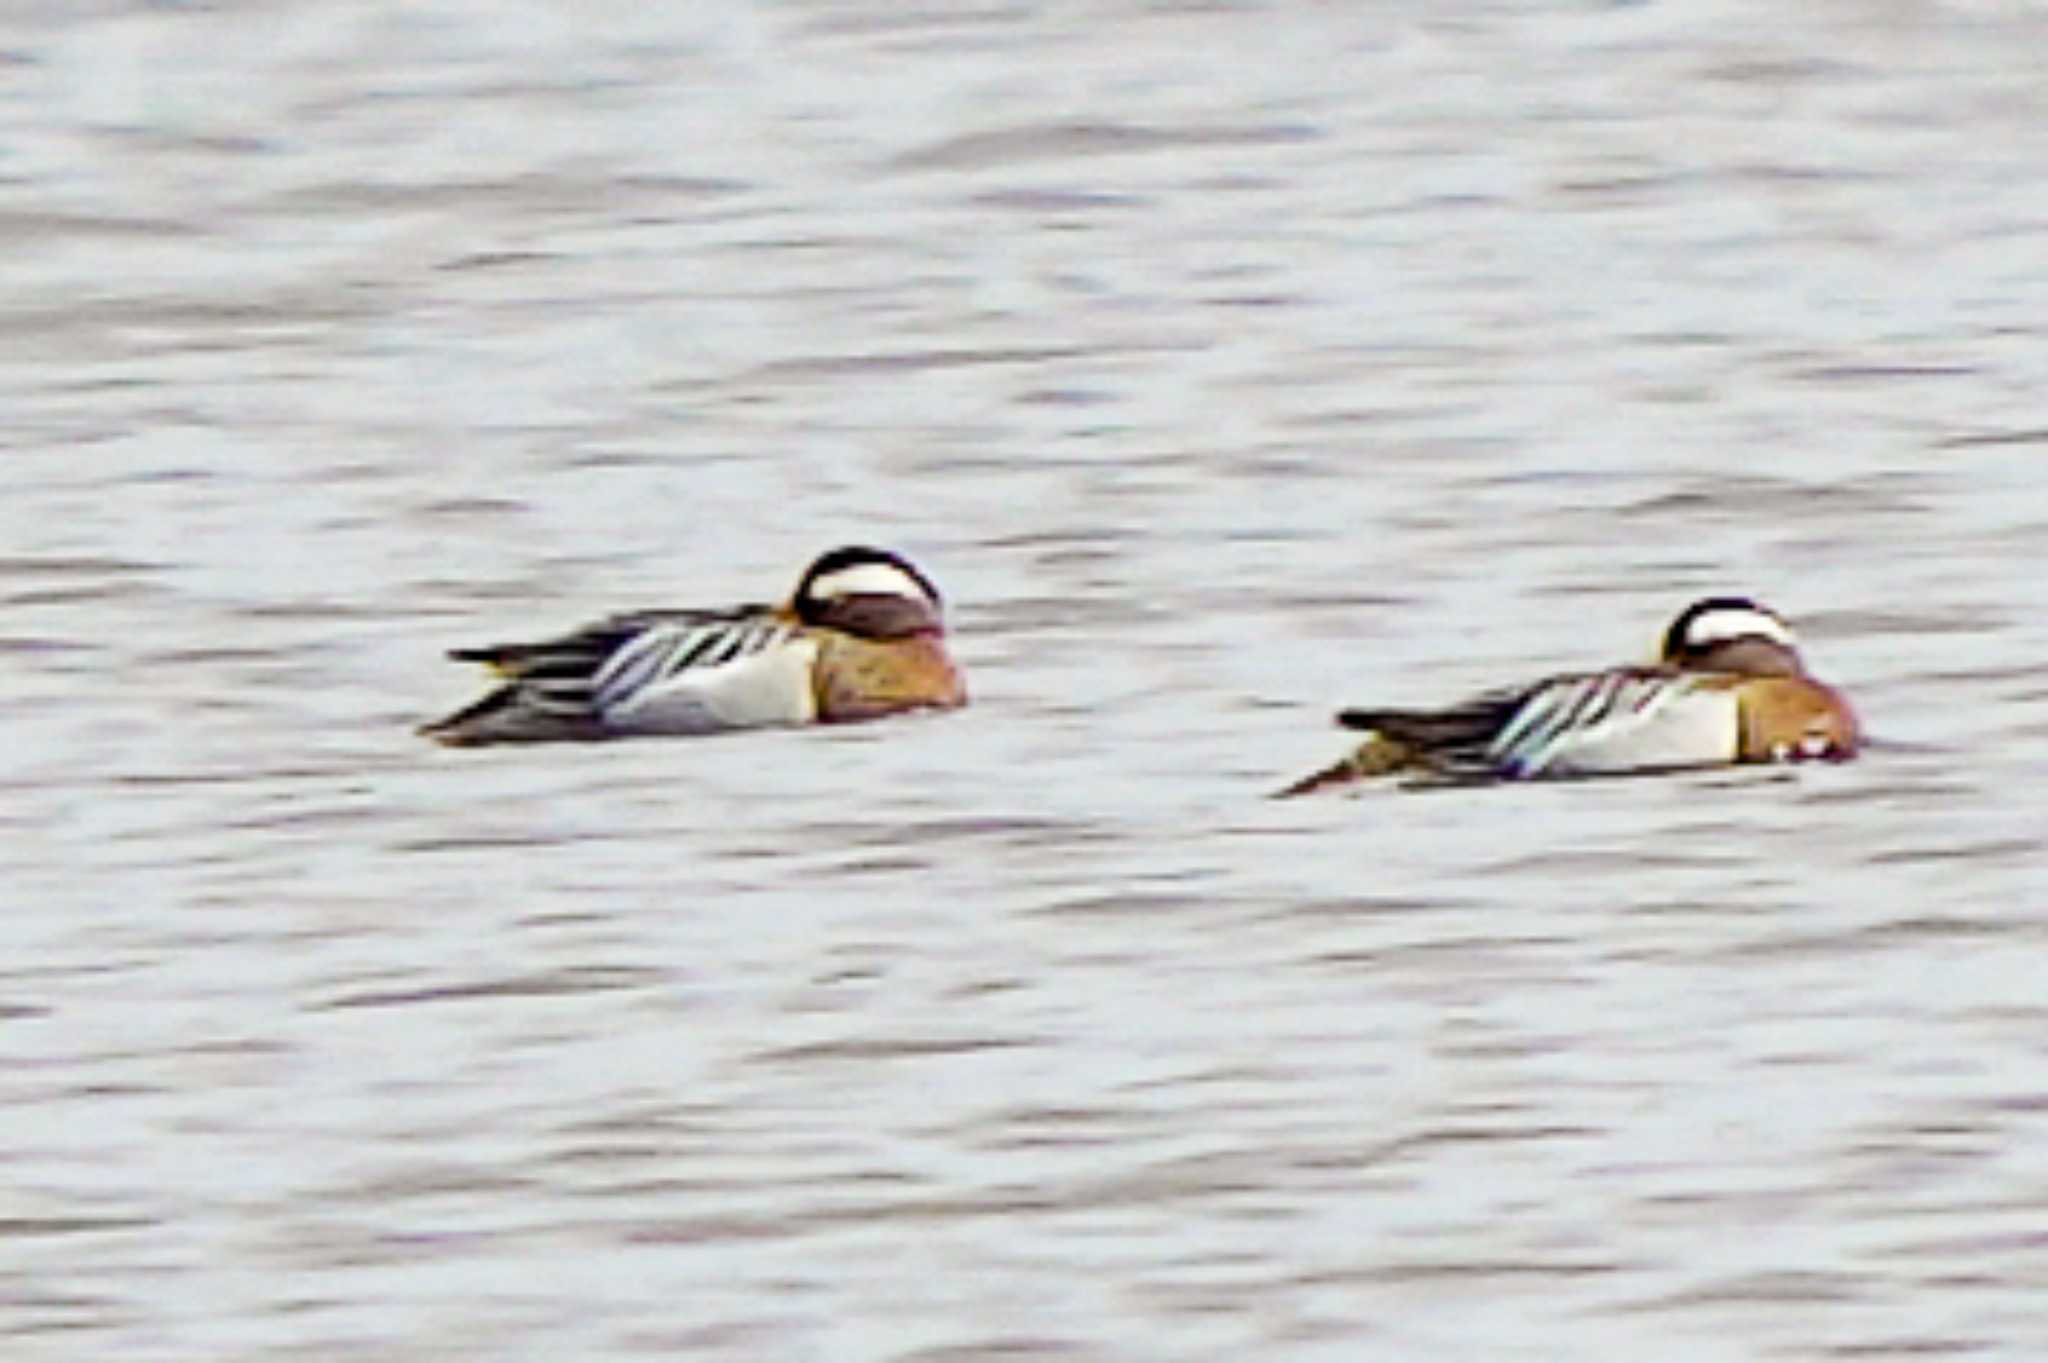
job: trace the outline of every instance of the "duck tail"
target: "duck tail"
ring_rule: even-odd
[[[601,721],[584,707],[556,701],[524,682],[512,682],[499,686],[476,701],[436,721],[418,727],[417,734],[446,746],[464,747],[503,743],[526,743],[569,740],[592,741],[611,736]]]
[[[1406,769],[1416,765],[1416,755],[1408,746],[1375,733],[1336,763],[1312,773],[1273,793],[1272,798],[1292,798],[1329,787]]]
[[[1284,799],[1308,794],[1326,787],[1345,783],[1360,776],[1348,757],[1328,767],[1309,774],[1272,793],[1271,798]]]
[[[493,719],[502,718],[502,713],[516,703],[516,686],[506,685],[495,689],[476,701],[440,719],[418,726],[415,731],[420,736],[448,746],[472,746],[492,741]]]

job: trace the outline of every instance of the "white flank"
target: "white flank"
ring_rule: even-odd
[[[603,718],[608,726],[627,733],[690,734],[729,729],[810,723],[817,717],[811,673],[819,650],[815,639],[792,636],[718,665],[688,667],[675,674],[639,688],[603,707]]]
[[[1733,761],[1737,754],[1739,721],[1737,696],[1733,690],[1665,683],[1644,703],[1612,710],[1592,722],[1569,726],[1527,752],[1511,755],[1520,775],[1581,775],[1716,764]]]
[[[885,595],[905,597],[915,600],[928,600],[928,596],[915,578],[896,566],[885,563],[861,564],[819,576],[809,584],[808,593],[813,599],[828,600],[854,595]]]
[[[1684,641],[1688,646],[1697,648],[1746,637],[1763,637],[1789,648],[1797,648],[1797,641],[1789,627],[1780,619],[1766,611],[1741,609],[1718,609],[1705,612],[1691,620],[1687,625]]]

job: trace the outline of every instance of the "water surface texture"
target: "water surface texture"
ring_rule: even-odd
[[[2048,626],[2048,11],[2022,0],[1600,3],[614,3],[22,2],[0,17],[0,786],[0,1353],[13,1360],[735,1359],[801,1363],[2048,1359]],[[525,750],[443,752],[408,729],[473,693],[441,648],[564,627],[617,607],[757,600],[848,539],[905,549],[949,590],[975,708],[847,730]],[[1556,668],[1639,657],[1686,599],[1732,589],[1777,604],[1890,745],[1845,768],[1267,803],[1260,795],[1339,752],[1338,704],[1426,702]]]

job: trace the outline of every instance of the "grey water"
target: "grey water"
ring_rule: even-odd
[[[887,1363],[987,1360],[2013,1360],[2048,1359],[2048,625],[2048,10],[2026,0],[1312,5],[1071,0],[618,4],[22,1],[0,23],[0,1351],[8,1360],[728,1359]],[[449,753],[409,733],[476,685],[439,653],[626,608],[761,600],[841,541],[899,547],[943,585],[976,704],[958,715],[717,739]],[[1884,743],[1847,767],[1270,803],[1263,794],[1339,753],[1338,705],[1433,702],[1554,669],[1639,658],[1686,599],[1734,589],[1778,606]]]

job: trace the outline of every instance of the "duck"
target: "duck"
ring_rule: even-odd
[[[484,664],[502,683],[473,703],[419,728],[419,734],[447,746],[601,740],[638,735],[692,735],[758,727],[858,722],[913,710],[959,708],[968,701],[964,675],[947,651],[943,599],[930,578],[901,554],[861,544],[831,549],[810,563],[785,603],[710,610],[662,609],[615,614],[541,642],[451,649],[455,661]]]
[[[1719,595],[1694,600],[1664,630],[1655,663],[1561,674],[1480,694],[1439,709],[1351,708],[1337,714],[1339,725],[1368,735],[1346,758],[1275,792],[1285,798],[1373,776],[1401,773],[1427,780],[1498,781],[1655,772],[1750,763],[1849,760],[1863,744],[1861,725],[1846,696],[1808,673],[1795,632],[1780,614],[1747,596]]]

